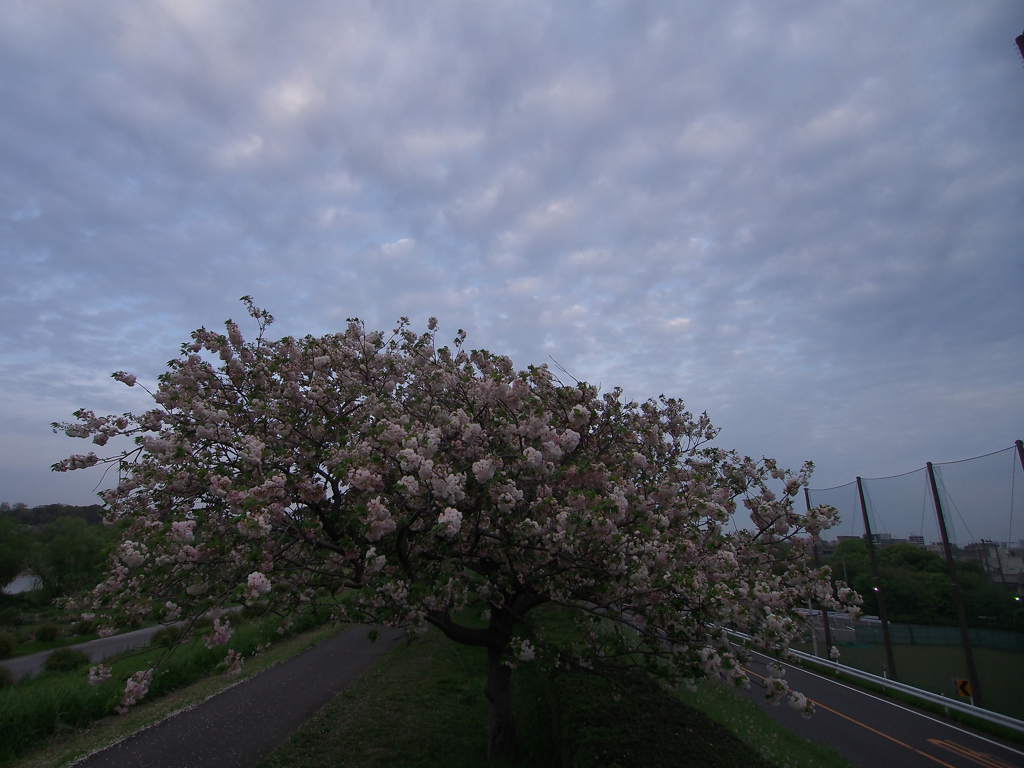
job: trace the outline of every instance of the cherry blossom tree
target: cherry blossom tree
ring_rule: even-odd
[[[436,346],[436,322],[417,335],[404,317],[390,334],[369,331],[356,319],[337,335],[267,340],[271,316],[243,298],[259,334],[249,343],[231,320],[223,334],[200,328],[158,381],[151,411],[104,417],[82,409],[74,422],[53,427],[101,446],[114,438],[134,440],[127,449],[106,457],[75,455],[53,467],[59,471],[110,463],[120,468],[120,483],[102,494],[110,515],[128,523],[107,579],[93,592],[91,609],[118,621],[218,616],[207,643],[226,642],[232,620],[218,612],[239,603],[281,613],[321,603],[340,617],[421,631],[431,624],[454,642],[486,648],[489,754],[510,755],[516,746],[510,682],[516,664],[533,663],[642,667],[671,686],[718,674],[745,685],[744,651],[732,645],[722,627],[745,630],[758,646],[782,655],[802,627],[796,609],[810,598],[838,609],[826,571],[810,568],[805,547],[836,519],[829,507],[798,514],[792,502],[812,470],[809,463],[795,474],[709,445],[717,434],[706,414],[694,418],[672,397],[636,403],[580,382],[563,383],[544,365],[517,372],[507,357],[465,348],[462,330],[450,348]],[[564,606],[579,626],[568,642],[548,635],[530,612],[544,604]],[[807,710],[807,702],[774,673],[767,694]],[[127,705],[146,692],[142,677],[126,689]],[[752,523],[733,525],[740,499]],[[119,371],[113,377],[132,387],[136,377]]]

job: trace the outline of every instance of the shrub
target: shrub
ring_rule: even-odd
[[[167,626],[155,632],[151,637],[149,642],[150,646],[170,647],[177,643],[184,633],[184,628],[179,626]]]
[[[89,656],[83,652],[72,648],[63,648],[56,650],[49,654],[44,663],[44,667],[48,671],[68,672],[76,670],[91,663]]]
[[[14,685],[15,681],[14,675],[12,671],[6,667],[0,665],[0,689],[8,688]]]
[[[267,610],[265,606],[255,605],[245,606],[241,613],[242,618],[247,621],[257,620],[260,619],[267,614]]]
[[[17,645],[17,641],[15,637],[9,633],[5,632],[0,632],[0,659],[10,657],[13,653]]]
[[[61,636],[61,628],[55,624],[50,623],[41,625],[36,628],[34,633],[35,639],[39,642],[47,643],[56,641]]]
[[[95,622],[88,620],[82,620],[73,625],[73,633],[76,635],[86,635],[91,633],[95,627]]]

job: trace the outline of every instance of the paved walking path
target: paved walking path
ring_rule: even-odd
[[[402,635],[398,630],[383,630],[375,644],[368,641],[368,627],[358,626],[337,635],[290,659],[220,693],[192,709],[181,712],[77,763],[84,768],[194,768],[209,766],[220,768],[249,768],[267,756],[297,728],[363,672]]]
[[[151,627],[76,644],[67,647],[85,652],[94,663],[127,650],[146,645],[153,634],[163,628],[160,624]],[[42,671],[45,660],[53,651],[52,649],[23,656],[2,660],[0,664],[11,670],[17,679],[38,674]]]

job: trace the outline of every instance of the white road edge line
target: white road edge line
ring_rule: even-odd
[[[1023,757],[1024,753],[1014,748],[954,725],[945,720],[939,720],[935,717],[917,710],[911,709],[905,706],[850,685],[804,668],[787,662],[781,662],[786,666],[836,685],[861,694],[905,711],[922,717],[1003,749]],[[752,656],[758,656],[770,662],[774,662],[778,660],[754,651],[750,651]]]

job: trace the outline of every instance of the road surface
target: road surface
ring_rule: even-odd
[[[822,675],[785,664],[785,678],[792,689],[801,692],[816,704],[817,710],[809,720],[784,704],[777,707],[764,703],[764,688],[758,685],[766,674],[767,657],[755,653],[753,662],[747,667],[753,684],[747,695],[754,700],[776,721],[805,738],[833,747],[859,768],[879,768],[890,766],[905,768],[1024,768],[1024,753],[1018,748],[883,698],[843,684]]]

